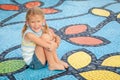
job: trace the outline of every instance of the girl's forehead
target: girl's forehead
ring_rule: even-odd
[[[29,18],[29,20],[37,20],[35,19],[43,20],[44,19],[43,16],[39,15],[30,15]]]

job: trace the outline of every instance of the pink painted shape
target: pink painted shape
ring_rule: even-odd
[[[20,9],[19,6],[11,4],[0,4],[0,9],[6,10],[10,11],[8,10],[16,10],[16,11]]]
[[[27,8],[31,8],[36,6],[40,6],[42,3],[38,1],[32,1],[34,2],[29,2],[25,4],[26,9]]]
[[[51,8],[44,8],[42,9],[45,14],[51,14],[59,12],[58,11],[58,10]]]
[[[102,44],[104,42],[102,40],[92,37],[77,37],[75,38],[70,38],[70,42],[71,41],[78,44],[85,45],[95,45]]]
[[[87,26],[85,25],[74,25],[69,27],[65,30],[65,34],[76,34],[84,32],[87,30]]]

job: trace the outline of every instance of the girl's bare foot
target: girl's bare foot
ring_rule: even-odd
[[[65,69],[63,65],[57,63],[53,65],[51,65],[49,66],[49,70],[64,70]]]
[[[60,59],[60,63],[66,68],[70,67],[69,66],[67,63],[61,60]]]

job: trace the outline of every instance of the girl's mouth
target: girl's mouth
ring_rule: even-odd
[[[33,29],[37,30],[41,28],[40,27],[36,27]]]

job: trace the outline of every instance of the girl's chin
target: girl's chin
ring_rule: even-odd
[[[40,31],[41,29],[42,28],[38,28],[36,29],[34,28],[35,33],[36,31]]]
[[[39,32],[41,29],[34,29],[35,32]]]

